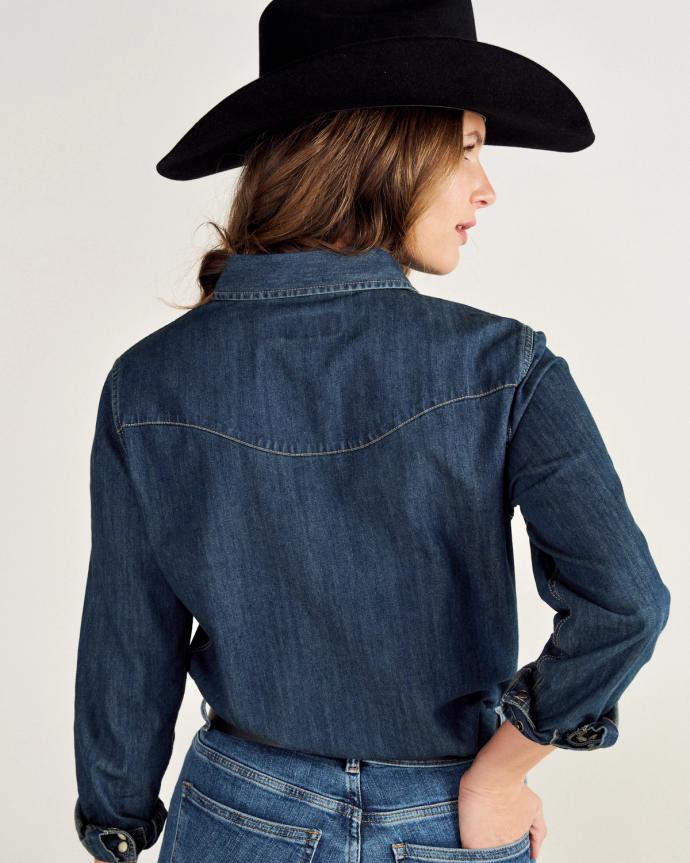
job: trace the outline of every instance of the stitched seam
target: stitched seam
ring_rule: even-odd
[[[221,768],[239,776],[260,787],[267,788],[274,794],[301,801],[309,805],[337,814],[342,814],[346,817],[351,817],[356,808],[350,804],[304,788],[248,766],[214,749],[201,741],[198,732],[193,741],[194,748],[198,755],[208,761],[216,764]]]
[[[175,832],[171,848],[171,854],[173,863],[177,860],[177,856],[178,846],[177,842],[180,823],[184,814],[186,814],[183,810],[183,805],[185,801],[185,794],[181,792],[178,807],[177,816],[175,828]]]
[[[569,619],[571,612],[569,607],[568,610],[568,614],[564,617],[560,618],[555,627],[552,636],[553,641],[556,646],[559,646],[558,639],[560,629],[565,622]],[[548,588],[553,596],[563,604],[563,599],[558,592],[556,588],[557,581],[555,576],[548,579]],[[551,657],[554,658],[562,658],[560,657]]]
[[[411,842],[394,843],[392,847],[402,855],[397,859],[414,859],[434,861],[452,861],[456,855],[456,849],[429,846]],[[477,849],[477,852],[484,851],[471,859],[493,861],[508,861],[522,855],[529,845],[529,832],[526,832],[520,839],[499,848]]]
[[[560,619],[555,626],[552,634],[552,638],[554,645],[559,646],[558,639],[560,629],[565,622],[570,618],[572,612],[569,606],[567,608],[568,613],[565,617]],[[558,592],[556,588],[557,580],[555,576],[549,578],[547,582],[548,588],[551,593],[561,604],[565,604],[563,597]],[[563,658],[560,656],[555,656],[547,654],[539,658],[535,664],[538,668],[539,664],[547,660],[557,660]]]
[[[201,425],[182,421],[162,420],[154,420],[123,423],[121,428],[154,425],[172,425],[193,428],[211,433],[240,444],[266,452],[288,456],[308,456],[329,455],[356,451],[371,446],[416,419],[433,410],[453,403],[472,398],[480,398],[510,387],[516,387],[515,383],[509,383],[482,393],[455,397],[431,406],[408,418],[372,440],[356,446],[324,451],[290,452],[275,449],[254,444],[235,436]]]
[[[523,324],[521,332],[521,344],[520,349],[521,357],[521,361],[518,384],[522,382],[533,359],[534,353],[534,331],[528,324]],[[510,443],[513,436],[512,424],[510,420],[511,413],[509,411],[508,418],[506,446]]]
[[[124,466],[140,513],[142,530],[152,558],[161,575],[165,579],[165,569],[162,565],[157,550],[152,542],[148,525],[145,515],[145,510],[139,490],[133,482],[127,449],[124,440],[124,436],[121,432],[126,424],[121,424],[117,427],[119,420],[119,380],[114,384],[119,375],[119,367],[120,357],[118,357],[113,365],[111,372],[113,383],[113,394],[112,398],[117,412],[116,430],[123,449]],[[117,397],[113,396],[117,391]]]
[[[407,280],[399,279],[386,279],[384,280],[369,280],[341,283],[312,285],[300,288],[283,288],[272,290],[268,289],[252,291],[232,291],[220,288],[214,291],[213,297],[220,300],[237,299],[248,299],[295,296],[303,296],[315,294],[350,292],[378,287],[399,288],[405,288],[418,293],[417,289]]]
[[[365,279],[343,282],[311,284],[293,288],[277,288],[273,289],[267,288],[256,291],[232,291],[221,288],[217,290],[221,293],[235,293],[242,294],[259,292],[260,293],[268,293],[279,292],[284,290],[295,291],[302,291],[327,289],[340,290],[365,285],[387,285],[396,284],[407,285],[413,287],[409,281],[403,277],[391,278],[371,279]]]
[[[523,352],[521,374],[521,379],[525,376],[533,358],[534,352],[534,330],[529,326],[525,324],[525,337],[523,347]]]
[[[411,767],[415,768],[424,767],[454,766],[471,763],[475,756],[468,756],[463,759],[443,759],[411,760],[404,759],[398,760],[388,760],[366,759],[367,765],[382,765],[386,767],[393,766],[397,768],[404,768]]]
[[[536,735],[537,733],[534,721],[524,706],[524,704],[516,700],[510,695],[503,694],[501,701],[501,703],[505,706],[509,705],[519,712],[522,717],[527,720],[528,723]]]
[[[216,815],[224,820],[265,836],[275,836],[299,843],[304,844],[321,836],[321,830],[280,823],[257,817],[234,809],[211,798],[204,794],[186,778],[183,782],[185,798],[202,809]]]
[[[383,812],[375,812],[363,813],[362,823],[383,825],[402,824],[445,815],[457,812],[458,802],[456,798],[450,800],[414,807],[409,807]]]
[[[124,452],[126,453],[126,444],[122,430],[122,425],[120,419],[119,386],[120,359],[118,356],[113,365],[111,371],[111,408],[116,432]]]
[[[311,806],[351,818],[355,812],[361,812],[363,821],[382,824],[399,823],[447,814],[457,809],[457,797],[451,800],[383,812],[363,813],[359,808],[346,802],[304,789],[298,786],[250,767],[212,748],[200,740],[197,732],[193,742],[194,748],[201,757],[218,765],[223,769],[240,776],[255,784],[269,788],[272,793],[297,799]]]

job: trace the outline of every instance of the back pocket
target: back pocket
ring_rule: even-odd
[[[218,802],[203,794],[187,780],[183,780],[179,813],[172,853],[172,863],[281,863],[310,863],[321,835],[321,830],[288,825],[247,814]]]
[[[499,863],[499,861],[510,861],[510,863],[530,863],[530,845],[529,830],[519,839],[513,842],[488,848],[471,849],[444,847],[403,842],[394,843],[390,846],[396,861],[412,860],[417,861],[466,861],[484,861],[484,863]]]

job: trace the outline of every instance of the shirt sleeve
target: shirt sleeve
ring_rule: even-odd
[[[78,645],[74,705],[74,738],[78,795],[74,810],[74,820],[79,839],[89,854],[101,861],[136,861],[140,851],[156,843],[167,816],[167,809],[157,794],[172,752],[174,727],[185,689],[187,651],[193,618],[168,585],[148,540],[145,519],[129,471],[125,445],[117,422],[116,361],[101,390],[90,460],[91,546]]]
[[[651,657],[657,640],[669,617],[670,593],[660,577],[646,541],[627,504],[623,487],[592,415],[571,374],[568,362],[548,349],[544,332],[527,329],[533,345],[531,364],[514,394],[509,425],[506,464],[506,491],[511,518],[515,505],[520,507],[529,537],[533,572],[540,597],[555,610],[553,630],[538,658],[519,669],[505,690],[495,711],[531,740],[565,749],[588,750],[613,746],[619,735],[619,698],[641,668]]]

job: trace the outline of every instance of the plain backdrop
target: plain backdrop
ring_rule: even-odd
[[[198,258],[215,236],[203,223],[223,217],[240,169],[189,182],[168,181],[156,173],[155,164],[199,117],[224,96],[258,75],[258,17],[265,3],[198,0],[194,3],[11,3],[3,7],[1,176],[2,226],[2,564],[4,661],[2,857],[9,862],[87,861],[71,818],[76,795],[72,741],[74,670],[89,551],[89,455],[100,388],[114,359],[135,341],[182,313],[164,302],[192,302]],[[582,100],[597,136],[594,146],[575,154],[485,146],[481,160],[498,196],[462,248],[459,267],[448,276],[410,274],[418,290],[517,318],[546,333],[551,349],[565,357],[603,434],[633,512],[673,598],[670,619],[650,660],[620,700],[620,738],[614,747],[598,751],[555,751],[528,774],[530,785],[542,798],[549,832],[538,863],[686,862],[690,852],[688,693],[688,400],[688,191],[688,6],[681,2],[527,0],[475,0],[478,38],[524,54],[553,70]],[[553,611],[536,595],[523,519],[513,521],[521,629],[520,664],[536,658],[552,629]],[[167,806],[190,739],[201,724],[200,694],[189,678],[171,761],[160,792]],[[161,841],[140,860],[155,863]]]

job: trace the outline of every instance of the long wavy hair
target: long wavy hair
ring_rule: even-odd
[[[191,305],[172,304],[179,308],[192,309],[209,301],[229,255],[299,251],[319,248],[338,251],[344,254],[359,254],[375,247],[385,248],[399,263],[406,277],[410,272],[405,244],[408,234],[425,210],[439,184],[457,169],[463,153],[463,110],[438,107],[404,106],[344,110],[322,114],[298,126],[263,134],[246,154],[224,225],[208,222],[218,234],[218,244],[203,254],[198,271],[199,300]]]

